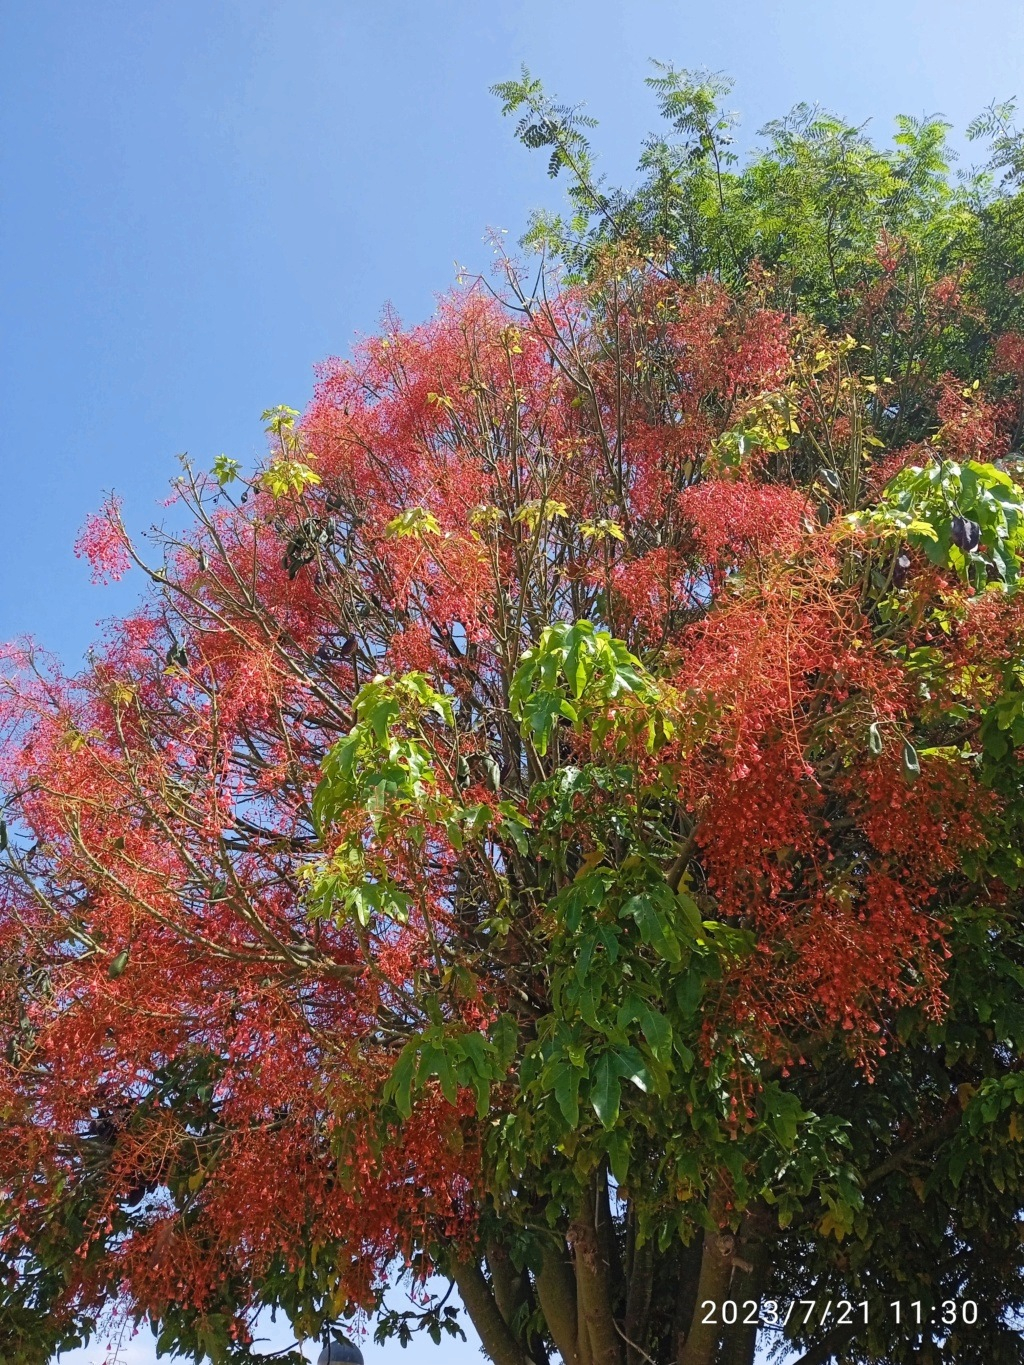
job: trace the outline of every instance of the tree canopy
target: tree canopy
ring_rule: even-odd
[[[0,1349],[5,1360],[30,1365],[83,1338],[111,1303],[154,1327],[159,1349],[227,1363],[250,1360],[253,1317],[269,1306],[311,1337],[376,1308],[389,1277],[449,1277],[495,1365],[750,1365],[758,1339],[802,1350],[804,1362],[1017,1362],[1024,1297],[1024,900],[1024,603],[1019,584],[1024,538],[1024,155],[1009,106],[995,106],[969,130],[992,144],[989,168],[955,181],[940,121],[899,120],[893,148],[806,106],[766,129],[764,147],[740,166],[722,78],[659,67],[651,83],[671,132],[644,145],[638,190],[612,190],[596,175],[585,120],[524,75],[496,89],[524,141],[570,179],[568,216],[537,215],[498,292],[479,280],[452,293],[425,325],[388,323],[351,358],[325,362],[308,411],[267,410],[268,457],[254,472],[225,456],[174,481],[186,528],[137,543],[110,499],[78,542],[101,579],[138,565],[151,589],[74,672],[29,641],[7,647],[1,686],[0,1060]],[[459,1331],[452,1304],[429,1298],[420,1311],[382,1316],[381,1334]]]

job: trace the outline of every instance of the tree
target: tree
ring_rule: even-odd
[[[501,89],[527,140],[573,174],[574,222],[537,222],[531,237],[563,262],[531,289],[511,262],[504,296],[467,286],[411,331],[392,323],[351,361],[325,364],[309,412],[267,411],[269,456],[249,478],[226,456],[175,481],[191,529],[160,535],[150,563],[109,501],[79,542],[100,577],[140,566],[152,590],[74,675],[29,643],[8,649],[4,685],[0,1147],[3,1358],[28,1364],[81,1337],[113,1300],[158,1331],[158,1348],[221,1361],[249,1360],[253,1314],[269,1305],[313,1337],[378,1299],[395,1269],[449,1276],[496,1365],[744,1365],[761,1336],[799,1345],[806,1361],[1017,1361],[1024,1294],[1021,868],[1024,621],[1019,583],[1024,511],[1018,464],[1024,352],[1007,275],[1019,208],[1014,185],[948,186],[937,125],[902,125],[896,153],[880,154],[857,132],[804,112],[772,132],[769,151],[740,173],[727,169],[718,85],[663,71],[655,85],[683,141],[648,145],[649,182],[632,197],[598,185],[579,121],[526,78]],[[449,1305],[429,1300],[420,1314],[384,1316],[382,1332],[459,1330]],[[1004,109],[994,130],[1004,168],[1016,144]]]

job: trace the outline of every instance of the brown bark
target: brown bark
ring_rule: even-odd
[[[521,1275],[516,1271],[509,1258],[507,1249],[492,1241],[487,1244],[487,1265],[490,1273],[492,1291],[500,1312],[507,1323],[511,1326],[516,1315],[526,1298],[526,1289]]]
[[[626,1345],[626,1365],[644,1365],[644,1354],[646,1347],[647,1326],[653,1285],[655,1245],[649,1240],[640,1245],[633,1245],[630,1262],[625,1315],[623,1331]]]
[[[697,1293],[703,1247],[703,1233],[698,1233],[689,1244],[682,1246],[680,1254],[676,1308],[674,1318],[674,1337],[677,1355],[686,1334],[689,1332],[697,1301]]]
[[[594,1203],[595,1228],[597,1233],[599,1252],[607,1272],[610,1294],[615,1298],[610,1298],[610,1302],[621,1302],[615,1292],[625,1284],[625,1274],[614,1229],[614,1224],[611,1212],[607,1170],[603,1165],[597,1176]]]
[[[450,1269],[465,1307],[479,1336],[485,1352],[494,1365],[535,1365],[514,1335],[502,1315],[494,1295],[479,1265],[474,1261],[453,1261]]]
[[[545,1246],[540,1270],[536,1277],[535,1286],[537,1295],[548,1329],[565,1365],[585,1365],[578,1355],[578,1311],[576,1285],[567,1250],[563,1241],[559,1246]]]
[[[589,1328],[586,1317],[583,1294],[580,1287],[577,1273],[576,1279],[577,1289],[577,1352],[579,1365],[594,1365],[594,1357]]]
[[[728,1291],[732,1270],[733,1237],[727,1233],[706,1232],[704,1237],[695,1308],[687,1334],[680,1341],[676,1365],[712,1365],[721,1333],[721,1304]]]
[[[728,1296],[738,1306],[738,1319],[735,1325],[726,1327],[719,1365],[754,1365],[758,1328],[757,1321],[745,1322],[743,1318],[756,1316],[744,1305],[756,1303],[759,1311],[768,1263],[768,1236],[773,1225],[767,1206],[758,1203],[751,1206],[744,1216],[736,1244]]]
[[[599,1223],[602,1202],[607,1203],[607,1192],[602,1180],[595,1179],[592,1183],[585,1206],[570,1228],[576,1269],[577,1294],[588,1334],[592,1365],[623,1365],[622,1339],[613,1314],[613,1285],[610,1265],[602,1251]]]

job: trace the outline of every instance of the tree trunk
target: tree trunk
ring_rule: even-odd
[[[722,1350],[718,1365],[753,1365],[756,1351],[760,1305],[768,1264],[768,1248],[767,1237],[771,1226],[767,1206],[756,1203],[745,1213],[736,1244],[728,1297],[737,1303],[738,1319],[736,1325],[726,1327]],[[751,1303],[756,1305],[756,1314],[750,1310]],[[744,1322],[749,1317],[755,1317],[754,1322]]]
[[[540,1365],[548,1365],[549,1357],[544,1341],[529,1329],[524,1330],[523,1322],[528,1320],[537,1307],[528,1272],[516,1270],[506,1248],[492,1239],[487,1245],[487,1264],[490,1275],[492,1292],[500,1312],[506,1323],[525,1347],[528,1355]]]
[[[512,1325],[515,1316],[526,1298],[525,1288],[521,1276],[512,1265],[506,1249],[495,1242],[490,1240],[487,1245],[487,1264],[491,1279],[491,1288],[498,1307],[507,1324]]]
[[[576,1278],[577,1324],[577,1349],[579,1365],[594,1365],[594,1356],[589,1327],[586,1317],[584,1305],[584,1299],[577,1274]]]
[[[623,1365],[622,1341],[613,1313],[613,1283],[610,1264],[599,1232],[602,1207],[607,1210],[607,1188],[602,1176],[592,1182],[582,1212],[572,1223],[571,1234],[576,1270],[577,1293],[588,1335],[592,1365]]]
[[[536,1365],[517,1340],[502,1315],[490,1286],[477,1263],[453,1260],[450,1270],[458,1288],[463,1303],[479,1336],[485,1352],[494,1365]]]
[[[677,1356],[689,1331],[696,1307],[698,1286],[703,1250],[703,1233],[698,1233],[692,1242],[683,1246],[680,1252],[677,1295],[674,1317],[674,1332],[675,1352]]]
[[[727,1295],[732,1272],[733,1237],[728,1233],[707,1231],[704,1236],[695,1308],[685,1337],[680,1340],[676,1365],[713,1365],[721,1333],[721,1303]]]
[[[559,1246],[545,1246],[541,1267],[535,1282],[536,1292],[548,1329],[565,1365],[585,1365],[578,1355],[578,1313],[576,1283],[565,1245],[563,1241]]]
[[[644,1354],[646,1350],[647,1329],[653,1284],[655,1247],[652,1241],[648,1240],[640,1246],[634,1246],[630,1260],[624,1328],[626,1351],[626,1365],[644,1365]]]

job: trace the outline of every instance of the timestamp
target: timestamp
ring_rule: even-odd
[[[702,1323],[710,1325],[756,1324],[760,1326],[784,1328],[791,1324],[799,1326],[848,1326],[867,1325],[880,1313],[895,1325],[906,1327],[975,1325],[979,1316],[978,1303],[973,1300],[946,1300],[933,1304],[920,1300],[895,1300],[886,1305],[861,1301],[803,1299],[784,1302],[769,1300],[708,1300],[701,1302]]]
[[[896,1324],[912,1326],[928,1325],[942,1325],[952,1327],[958,1325],[974,1325],[978,1320],[978,1303],[972,1300],[946,1300],[933,1305],[920,1300],[907,1301],[897,1300],[887,1305]]]

